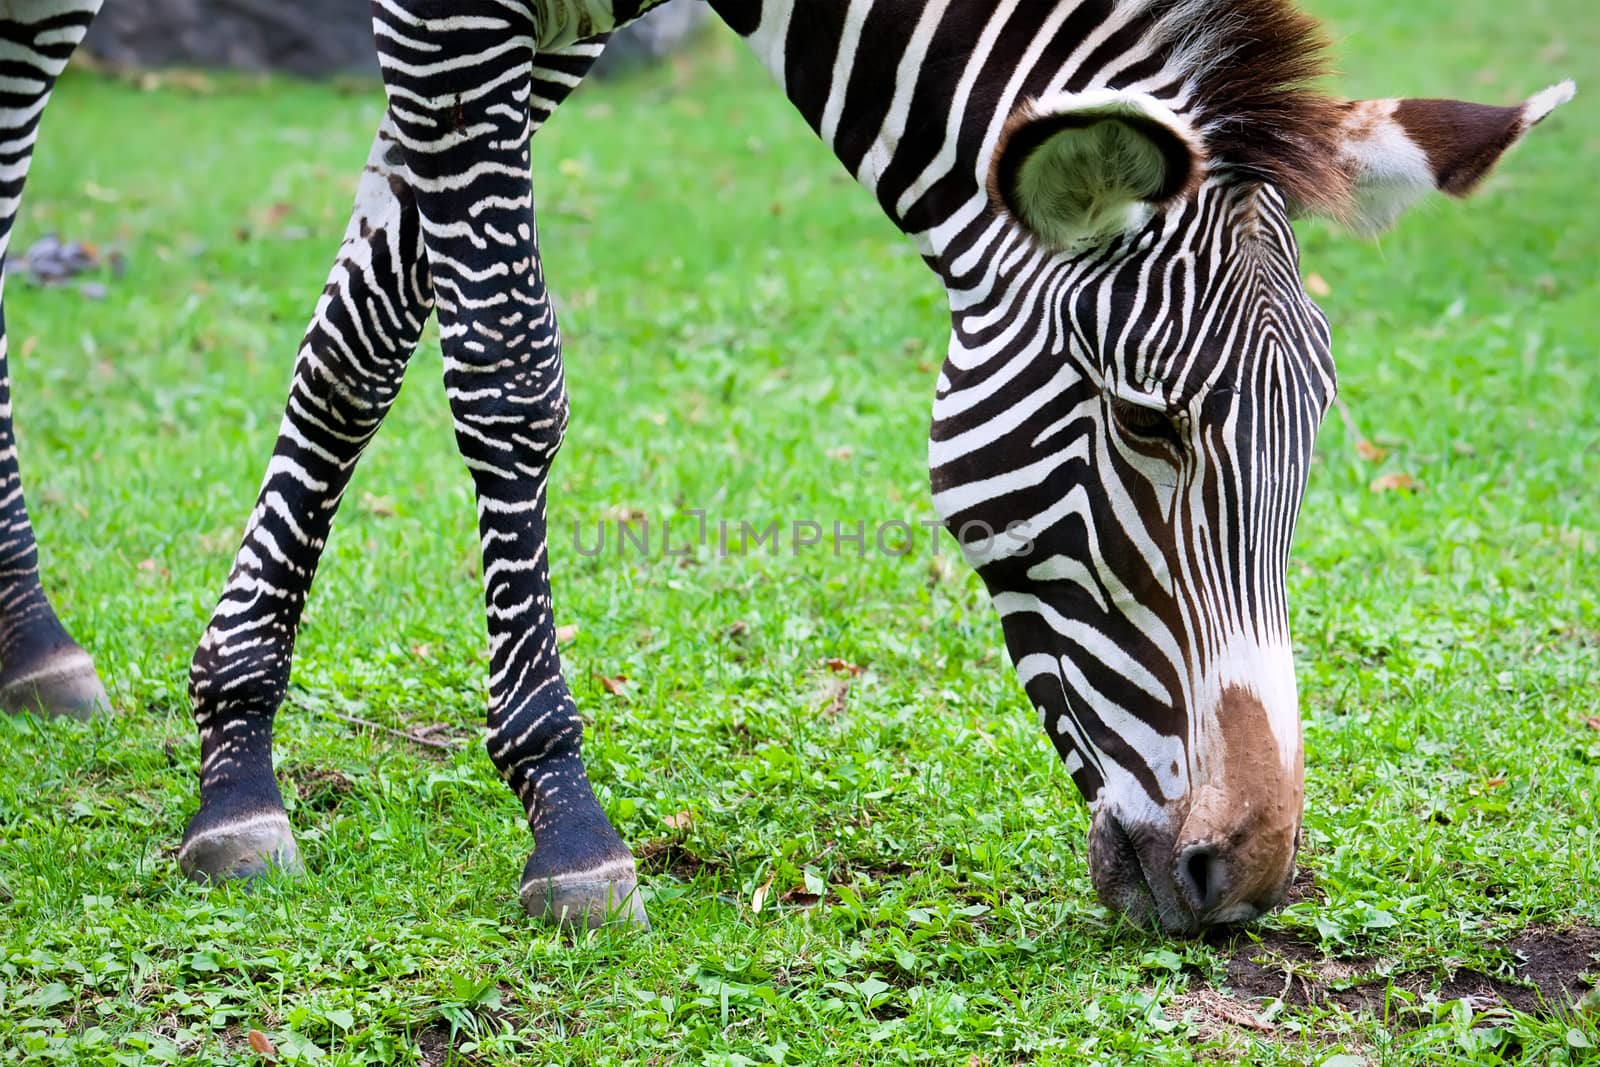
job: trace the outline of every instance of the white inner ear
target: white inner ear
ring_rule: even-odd
[[[1148,201],[1166,185],[1168,161],[1159,147],[1141,132],[1123,122],[1109,118],[1089,126],[1063,130],[1040,144],[1018,169],[1015,189],[1016,209],[1046,245],[1063,248],[1125,232],[1144,224],[1152,210]]]
[[[1367,100],[1356,104],[1345,122],[1341,155],[1357,176],[1354,192],[1356,213],[1349,221],[1350,229],[1362,236],[1375,236],[1390,228],[1405,212],[1435,189],[1435,178],[1426,155],[1393,119],[1398,100]]]

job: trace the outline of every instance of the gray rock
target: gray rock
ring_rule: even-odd
[[[286,72],[314,76],[342,73],[378,73],[372,37],[369,0],[136,0],[106,4],[89,31],[85,47],[101,60],[114,65],[135,68],[181,66]]]
[[[195,67],[287,72],[311,76],[378,72],[370,24],[370,0],[124,0],[106,5],[91,28],[84,48],[104,62],[126,68]],[[601,75],[659,60],[688,38],[706,17],[707,9],[702,0],[673,0],[615,36],[600,66]]]
[[[38,286],[61,285],[80,275],[95,273],[103,274],[108,267],[112,277],[120,278],[126,270],[126,261],[120,250],[113,249],[105,254],[93,246],[79,241],[63,242],[56,234],[47,234],[34,242],[25,252],[6,258],[5,274],[22,276]],[[91,281],[80,282],[77,287],[82,294],[92,299],[103,299],[107,291],[104,281]]]
[[[706,20],[710,10],[702,0],[672,0],[612,36],[605,52],[594,68],[594,74],[602,78],[614,76],[629,69],[645,66],[660,61],[690,39]]]

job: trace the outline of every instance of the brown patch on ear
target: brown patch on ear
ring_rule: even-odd
[[[1343,107],[1343,115],[1337,124],[1339,142],[1364,142],[1372,139],[1383,124],[1391,120],[1395,102],[1389,99],[1348,101]]]
[[[1221,775],[1199,790],[1183,825],[1181,841],[1211,841],[1226,846],[1230,871],[1247,879],[1228,886],[1228,897],[1231,902],[1278,899],[1291,871],[1303,809],[1303,748],[1298,743],[1292,768],[1282,765],[1277,740],[1264,706],[1252,691],[1232,685],[1222,692],[1216,719],[1222,742]]]
[[[1468,195],[1527,129],[1523,107],[1503,107],[1440,99],[1403,99],[1395,109],[1392,117],[1426,156],[1441,191],[1459,197]]]

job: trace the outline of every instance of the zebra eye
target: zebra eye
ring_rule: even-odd
[[[1177,424],[1165,410],[1133,403],[1119,398],[1111,398],[1110,408],[1115,421],[1124,432],[1134,437],[1175,447],[1180,446],[1182,439]]]

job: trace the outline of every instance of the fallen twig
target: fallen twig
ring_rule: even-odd
[[[433,739],[421,731],[415,732],[403,731],[369,720],[335,711],[329,711],[325,713],[343,722],[392,735],[419,746],[440,751],[454,751],[458,746],[450,742]],[[427,732],[433,732],[434,728],[428,728]]]

